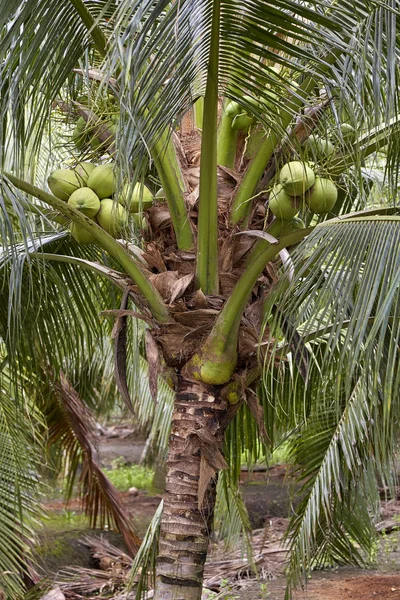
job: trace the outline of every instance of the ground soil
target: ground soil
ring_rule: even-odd
[[[313,573],[306,589],[296,591],[292,600],[400,600],[400,533],[396,530],[389,534],[381,536],[376,571],[368,571],[346,567]],[[253,528],[264,528],[272,535],[279,528],[283,529],[286,523],[285,519],[293,509],[292,500],[294,489],[292,482],[287,478],[285,466],[278,466],[270,470],[258,471],[251,474],[242,473],[242,490],[250,516]],[[87,547],[78,541],[86,535],[99,535],[100,532],[87,529],[85,525],[77,527],[52,528],[51,524],[41,535],[40,560],[44,573],[54,573],[61,568],[76,564],[93,569],[93,560]],[[261,582],[251,579],[227,585],[225,598],[245,600],[283,600],[285,593],[285,581],[278,571],[274,574],[273,569],[268,574],[268,578]],[[137,462],[143,450],[143,442],[128,437],[124,439],[109,438],[100,444],[99,455],[102,464],[109,466],[110,462],[116,458],[122,457],[126,462]],[[124,502],[134,519],[139,535],[143,535],[160,501],[161,496],[140,492],[138,496],[134,497],[128,493],[123,494]],[[45,506],[51,514],[60,514],[66,510],[61,500],[53,500]],[[111,543],[123,548],[121,537],[113,532],[102,532]],[[75,514],[79,512],[79,504],[73,501],[67,509]],[[391,511],[391,516],[400,511],[400,502]]]

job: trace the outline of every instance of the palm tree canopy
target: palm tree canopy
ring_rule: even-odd
[[[293,573],[310,566],[314,556],[322,564],[327,558],[363,560],[354,543],[368,550],[371,539],[368,493],[378,472],[383,473],[397,442],[399,387],[399,219],[395,210],[344,216],[353,209],[364,209],[370,200],[364,165],[370,155],[385,146],[389,194],[396,189],[399,162],[398,127],[398,2],[315,2],[243,0],[127,1],[40,0],[20,2],[0,0],[1,168],[45,189],[48,171],[71,158],[71,116],[65,106],[83,110],[78,96],[90,88],[90,111],[118,115],[115,159],[118,171],[118,186],[143,177],[144,165],[158,166],[177,122],[203,95],[216,114],[218,96],[241,103],[256,118],[265,138],[262,149],[237,176],[233,200],[239,196],[250,206],[264,190],[262,177],[267,166],[274,176],[276,164],[286,154],[303,158],[306,152],[301,133],[303,113],[315,108],[317,126],[337,143],[338,150],[331,163],[322,165],[320,174],[333,169],[344,194],[334,219],[308,219],[313,231],[293,250],[290,258],[295,276],[288,287],[285,273],[264,306],[264,331],[272,338],[259,344],[262,367],[257,390],[263,409],[266,432],[261,443],[253,441],[264,430],[249,402],[241,405],[226,435],[225,446],[229,469],[221,486],[227,497],[239,468],[240,448],[254,455],[268,455],[268,441],[294,430],[293,453],[304,482],[304,501],[291,527]],[[70,240],[62,223],[54,221],[54,206],[16,189],[11,179],[2,176],[0,202],[1,339],[13,392],[17,395],[21,372],[32,375],[36,365],[49,365],[71,376],[81,372],[83,358],[92,353],[96,364],[99,353],[108,357],[103,370],[110,368],[110,322],[99,317],[100,310],[118,309],[127,283],[126,265],[139,268],[125,246],[119,255],[92,246],[82,247]],[[140,403],[131,392],[142,421],[157,415],[152,433],[165,450],[173,397],[164,389],[165,404],[152,407],[150,389]],[[142,369],[143,326],[131,324],[128,350],[130,391]],[[338,126],[343,118],[358,130],[355,144],[346,144]],[[338,523],[344,503],[359,507],[359,519]],[[215,138],[201,149],[202,161],[209,150],[216,171]],[[190,203],[189,171],[183,167],[183,197]],[[139,244],[135,228],[127,241]],[[88,377],[85,399],[89,399],[92,379]],[[356,479],[359,490],[344,493]],[[242,505],[236,504],[236,516],[242,514]],[[211,130],[204,119],[203,134]]]

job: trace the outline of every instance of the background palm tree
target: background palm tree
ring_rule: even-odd
[[[362,171],[364,161],[383,146],[387,148],[387,173],[391,194],[396,188],[398,167],[397,68],[398,5],[375,2],[308,3],[217,0],[98,2],[39,0],[1,3],[2,193],[2,270],[5,282],[1,333],[10,366],[13,390],[21,387],[21,366],[30,362],[29,377],[40,361],[59,373],[68,357],[78,368],[103,326],[97,309],[131,308],[142,324],[127,334],[127,312],[112,313],[119,319],[115,361],[121,394],[130,402],[129,384],[138,372],[140,351],[147,355],[151,393],[156,397],[158,377],[164,375],[176,390],[169,451],[167,480],[158,543],[156,598],[200,598],[203,569],[214,510],[217,472],[224,468],[225,491],[237,487],[241,449],[266,455],[278,432],[293,432],[293,450],[304,482],[303,501],[291,524],[290,584],[316,560],[365,560],[361,550],[371,549],[370,491],[384,474],[397,442],[399,318],[399,226],[395,205],[344,216],[352,207],[365,208],[369,188]],[[117,195],[124,182],[147,178],[148,184],[161,184],[167,205],[156,204],[148,211],[142,253],[128,244],[140,238],[136,226],[117,242],[92,220],[45,190],[45,175],[73,145],[59,147],[67,124],[80,114],[116,163]],[[296,230],[265,212],[264,204],[278,168],[292,158],[310,156],[309,134],[314,130],[334,140],[337,152],[314,166],[320,174],[334,176],[341,193],[327,220],[301,207],[309,227]],[[93,244],[81,249],[62,232],[70,220],[92,235]],[[247,116],[250,132],[233,134],[237,117]],[[119,114],[115,141],[110,126],[95,119]],[[286,268],[280,273],[277,255],[295,245],[291,258],[282,253]],[[351,141],[340,127],[344,119],[357,133]],[[35,240],[49,232],[50,252]],[[176,122],[193,107],[191,123],[187,116],[177,131]],[[232,115],[227,100],[240,102],[239,111]],[[97,304],[92,301],[93,285],[99,286]]]

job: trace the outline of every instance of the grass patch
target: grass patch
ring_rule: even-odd
[[[139,489],[147,489],[151,488],[154,475],[154,470],[146,467],[134,464],[131,465],[121,464],[120,458],[115,461],[113,461],[112,468],[103,470],[105,474],[119,491],[128,491],[130,487],[135,487]]]

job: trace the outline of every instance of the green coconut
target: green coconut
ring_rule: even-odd
[[[98,222],[101,227],[111,235],[114,237],[118,237],[126,227],[128,223],[128,213],[122,205],[109,198],[107,198],[100,201],[100,209],[96,216]]]
[[[285,192],[291,196],[300,196],[314,184],[315,179],[315,175],[313,171],[310,167],[299,161],[291,161],[283,166],[279,174],[279,180],[285,191]]]
[[[291,221],[298,212],[298,206],[301,199],[288,195],[280,184],[277,184],[272,190],[270,194],[268,206],[272,213],[279,219],[285,221]]]
[[[92,163],[83,161],[83,162],[78,163],[76,167],[74,167],[74,170],[78,175],[81,179],[82,183],[82,186],[87,186],[87,182],[89,177],[91,173],[96,167],[96,165]]]
[[[98,212],[100,208],[100,199],[91,188],[87,187],[83,187],[73,192],[68,200],[68,205],[75,209],[79,210],[84,214],[89,217],[94,217]]]
[[[336,185],[329,179],[317,177],[316,176],[314,186],[309,190],[305,196],[306,203],[312,211],[318,214],[324,214],[330,212],[337,201],[338,193]]]
[[[86,125],[87,127],[86,121],[81,115],[76,122],[76,127],[82,134],[86,129]]]
[[[140,213],[133,213],[132,217],[135,224],[139,229],[144,230],[144,231],[148,229],[148,224],[146,218]]]
[[[252,124],[253,124],[254,120],[253,116],[250,115],[246,113],[242,113],[235,117],[232,123],[232,129],[235,130],[243,131],[247,131]]]
[[[225,109],[225,115],[230,118],[232,119],[243,112],[244,112],[244,110],[240,104],[235,101],[230,101],[227,105]]]
[[[292,219],[291,224],[293,230],[300,230],[305,228],[306,226],[303,220],[297,216]]]
[[[313,135],[310,135],[307,141],[307,146],[313,155],[321,158],[331,156],[334,152],[334,147],[332,143],[328,140],[324,138]]]
[[[84,227],[76,223],[71,223],[71,236],[81,245],[87,245],[91,243],[95,242],[95,240],[91,233],[87,231]]]
[[[132,188],[129,184],[125,184],[118,200],[122,205],[129,209],[131,213],[137,213],[142,210],[146,210],[152,206],[154,197],[150,190],[144,185],[139,182]]]
[[[348,123],[342,123],[340,126],[341,133],[343,138],[346,142],[350,142],[354,141],[357,136],[357,133],[354,127]]]
[[[86,185],[91,188],[97,195],[101,199],[110,198],[113,194],[115,190],[114,165],[112,164],[106,164],[95,167],[90,174]]]
[[[90,138],[89,143],[92,150],[99,150],[101,147],[103,143],[98,136],[94,136]]]
[[[72,193],[81,187],[82,181],[74,169],[58,169],[51,173],[48,179],[48,185],[52,193],[58,198],[66,202]]]
[[[75,127],[72,133],[72,140],[77,148],[80,150],[84,148],[86,144],[87,141],[85,133],[83,133],[76,127]]]
[[[163,188],[159,188],[153,197],[159,201],[162,201],[166,199],[166,196]]]
[[[257,112],[262,112],[262,105],[260,101],[261,100],[256,99],[251,96],[247,95],[243,95],[243,101],[245,101],[250,107],[254,108]],[[249,111],[248,110],[246,109],[248,113]]]

